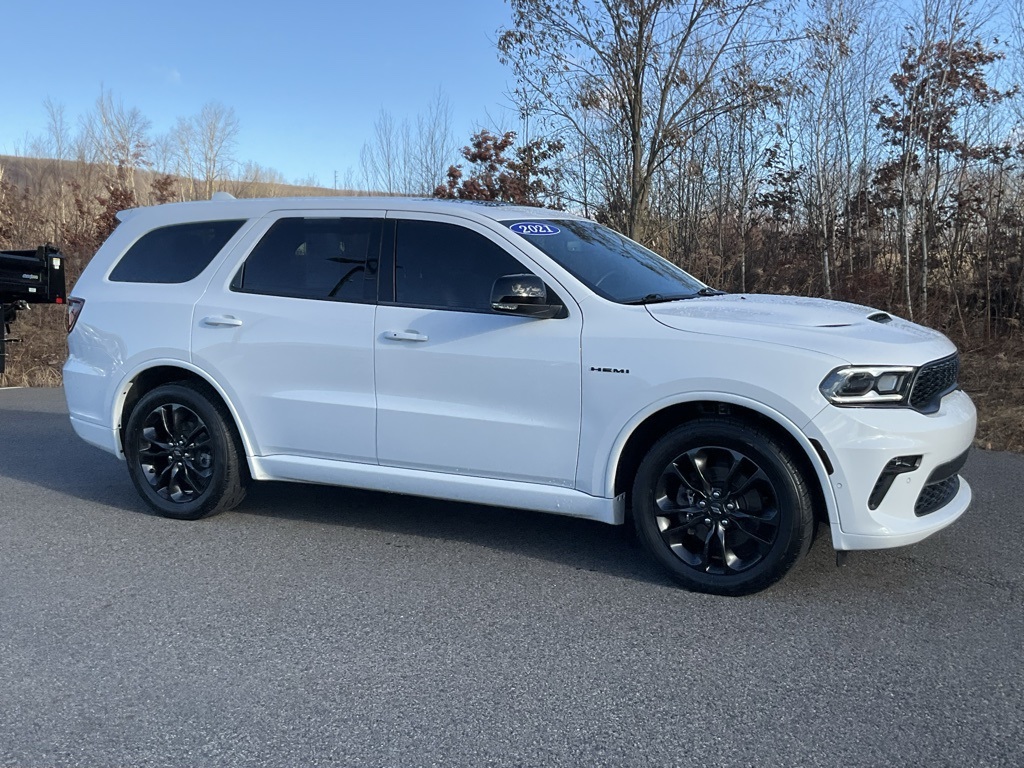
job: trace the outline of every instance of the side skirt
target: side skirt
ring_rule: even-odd
[[[611,524],[622,524],[624,520],[625,494],[612,498],[595,497],[572,489],[533,483],[447,474],[437,472],[282,455],[248,458],[255,479],[301,482],[342,486],[496,506],[519,508],[588,519]]]

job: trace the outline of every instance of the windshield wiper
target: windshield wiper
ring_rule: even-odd
[[[723,295],[727,292],[707,287],[703,287],[696,292],[688,294],[666,295],[655,293],[648,294],[641,298],[622,302],[628,305],[644,305],[682,300],[686,300],[701,297]]]
[[[681,300],[685,299],[692,298],[695,294],[665,295],[657,293],[651,293],[641,298],[622,302],[628,305],[643,305]]]

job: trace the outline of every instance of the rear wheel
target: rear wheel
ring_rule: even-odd
[[[125,433],[125,452],[131,479],[142,497],[157,513],[170,518],[193,520],[235,507],[244,499],[247,476],[244,472],[242,454],[229,414],[220,402],[213,402],[202,390],[188,383],[162,385],[143,396],[132,411]]]
[[[655,444],[641,463],[633,486],[632,509],[638,536],[655,559],[682,585],[695,591],[727,595],[745,595],[768,587],[790,570],[810,547],[815,525],[810,491],[788,449],[769,433],[730,417],[701,418],[676,428]]]

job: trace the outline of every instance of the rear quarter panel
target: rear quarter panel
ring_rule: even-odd
[[[86,302],[76,325],[68,338],[69,356],[64,368],[64,386],[71,418],[112,429],[119,427],[120,404],[130,382],[128,377],[156,364],[188,363],[193,308],[220,264],[251,225],[247,221],[197,277],[185,283],[167,284],[111,282],[109,275],[117,261],[136,240],[155,227],[177,223],[175,217],[157,216],[158,209],[148,209],[121,224],[91,260],[71,293]]]

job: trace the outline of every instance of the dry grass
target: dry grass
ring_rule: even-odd
[[[1024,452],[1024,339],[1018,337],[972,347],[962,343],[962,360],[961,379],[963,387],[970,395],[978,409],[979,424],[975,445],[988,450]]]
[[[40,386],[47,387],[60,386],[62,379],[62,367],[67,356],[64,307],[52,305],[36,305],[19,313],[17,321],[11,326],[11,334],[6,347],[7,354],[6,373],[0,376],[0,386]]]
[[[989,450],[1024,452],[1024,338],[1018,337],[973,346],[961,341],[963,387],[971,396],[980,412],[976,446]],[[67,354],[63,306],[38,306],[21,314],[12,328],[12,335],[23,341],[8,344],[7,374],[0,376],[0,386],[60,386],[61,370]]]

